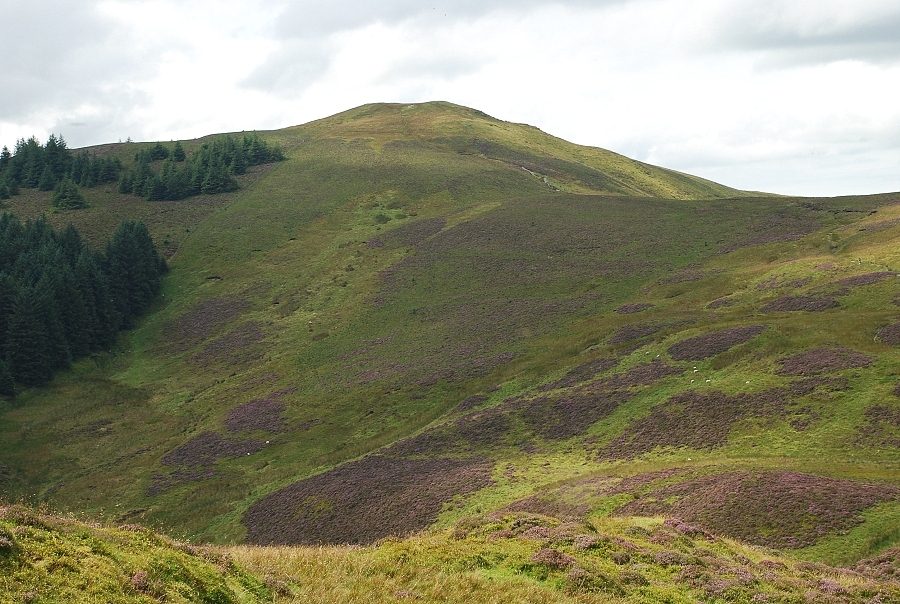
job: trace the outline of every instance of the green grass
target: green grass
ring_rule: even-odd
[[[857,288],[840,297],[841,308],[820,313],[761,313],[760,307],[791,288],[759,289],[760,284],[810,278],[799,293],[823,291],[843,276],[900,268],[899,226],[869,232],[861,227],[900,217],[900,195],[813,200],[759,196],[628,160],[611,152],[573,145],[529,127],[495,120],[472,110],[442,104],[367,106],[313,123],[261,135],[285,148],[289,159],[242,176],[240,192],[175,202],[148,202],[100,188],[87,191],[88,210],[50,214],[53,224],[72,222],[99,245],[122,218],[140,218],[168,252],[172,269],[157,307],[107,355],[82,361],[44,389],[25,392],[0,413],[0,480],[7,497],[115,521],[139,522],[193,539],[226,544],[244,539],[243,512],[266,494],[460,416],[452,411],[464,397],[496,387],[485,409],[532,390],[588,358],[619,355],[621,370],[658,357],[677,341],[719,328],[756,322],[770,325],[764,335],[713,358],[681,364],[687,372],[645,388],[582,435],[561,442],[542,439],[515,422],[508,440],[534,442],[532,454],[511,446],[476,447],[472,452],[496,460],[494,484],[446,507],[437,524],[444,528],[469,515],[489,512],[560,482],[593,473],[613,477],[689,464],[711,473],[730,469],[777,468],[900,485],[900,454],[894,449],[856,443],[868,406],[898,403],[890,394],[900,361],[897,349],[872,340],[875,329],[896,317],[896,280]],[[596,451],[671,396],[692,389],[746,392],[783,384],[775,360],[798,350],[837,343],[873,356],[872,366],[838,373],[851,379],[848,391],[803,399],[819,418],[801,433],[782,418],[751,418],[733,425],[725,445],[710,450],[658,449],[634,460],[604,461]],[[253,434],[271,442],[257,454],[218,461],[211,479],[188,481],[156,496],[147,493],[166,453],[205,431],[221,431],[231,408],[287,387],[284,434]],[[896,502],[883,504],[837,544],[801,552],[807,558],[843,562],[896,545]],[[241,304],[238,312],[210,325],[199,338],[183,342],[178,320],[209,299]],[[202,363],[198,354],[248,320],[260,326],[262,341],[234,345],[245,357]],[[428,218],[444,220],[443,231],[420,241],[371,245],[376,238]],[[623,324],[653,322],[666,325],[631,351],[608,340]],[[5,206],[26,218],[49,212],[49,196],[28,191]],[[650,302],[654,308],[631,316],[613,312],[622,303]],[[128,161],[137,146],[128,144],[103,149]],[[708,310],[707,303],[725,295],[735,304]],[[688,268],[698,280],[666,281]],[[609,514],[611,503],[600,498],[596,513]]]

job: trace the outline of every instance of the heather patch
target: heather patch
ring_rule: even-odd
[[[580,519],[588,515],[601,498],[613,495],[630,494],[655,482],[666,480],[683,473],[683,469],[671,468],[626,477],[619,480],[603,477],[592,477],[571,481],[550,490],[543,489],[538,493],[516,501],[504,508],[504,512],[524,512],[563,519]]]
[[[387,449],[386,453],[392,456],[416,456],[427,455],[432,456],[445,454],[460,444],[452,435],[451,430],[444,427],[437,427],[428,429],[414,436],[403,439],[394,443]]]
[[[568,555],[558,550],[550,548],[542,548],[535,553],[531,558],[532,563],[541,565],[551,569],[559,570],[569,568],[575,564],[575,559]]]
[[[866,409],[865,414],[866,423],[860,428],[857,438],[857,442],[873,446],[893,447],[900,448],[900,407],[881,404],[872,406]],[[900,390],[900,384],[897,389]]]
[[[247,542],[257,544],[313,544],[368,543],[390,535],[403,535],[424,528],[435,520],[443,504],[455,496],[472,492],[490,484],[492,464],[485,459],[399,459],[375,455],[344,464],[322,474],[300,481],[269,495],[253,504],[244,515],[243,521],[248,531]]]
[[[630,304],[625,304],[617,308],[615,311],[620,314],[632,314],[642,312],[650,309],[655,307],[655,305],[650,303],[632,303]]]
[[[488,400],[488,396],[481,394],[476,394],[466,398],[459,403],[456,408],[457,411],[469,411],[479,406]]]
[[[232,409],[225,421],[226,428],[231,432],[250,431],[259,430],[274,433],[283,432],[285,428],[285,422],[282,415],[286,408],[282,398],[295,390],[289,389],[272,393],[266,396],[238,406]]]
[[[900,580],[900,546],[887,549],[879,554],[860,561],[854,566],[854,570],[867,576],[884,581],[896,581]]]
[[[552,382],[543,385],[538,389],[541,391],[547,391],[562,388],[567,388],[588,380],[597,374],[606,371],[610,369],[618,364],[618,359],[612,358],[600,358],[579,365],[568,372],[561,378]]]
[[[899,491],[894,487],[785,471],[769,472],[737,472],[701,477],[662,487],[623,506],[617,513],[624,515],[670,515],[712,532],[766,546],[785,548],[796,548],[811,545],[828,534],[845,531],[861,522],[860,513],[868,507],[897,497]]]
[[[711,309],[716,309],[720,308],[733,306],[736,302],[728,296],[718,298],[710,302],[706,306],[706,308]]]
[[[683,374],[684,370],[669,365],[657,358],[648,363],[637,365],[622,373],[602,379],[595,383],[595,386],[615,390],[649,385],[670,376]]]
[[[455,437],[471,446],[485,446],[496,445],[511,428],[511,421],[508,415],[497,409],[489,409],[485,411],[467,415],[455,421],[453,433]]]
[[[202,350],[191,358],[193,362],[205,366],[214,363],[226,363],[231,366],[245,364],[259,358],[261,354],[255,345],[264,339],[264,335],[261,328],[261,323],[254,321],[247,321],[231,331],[207,343]]]
[[[791,312],[796,311],[819,312],[839,307],[839,303],[834,298],[809,295],[807,296],[783,296],[776,299],[763,306],[761,310],[764,312]]]
[[[881,328],[877,333],[877,339],[886,344],[894,346],[900,346],[900,321]]]
[[[170,325],[164,332],[169,346],[176,351],[183,351],[207,339],[216,331],[233,320],[250,307],[249,301],[235,296],[223,296],[205,300],[199,303],[175,320]]]
[[[829,348],[818,348],[802,352],[779,360],[780,368],[777,372],[783,375],[811,375],[837,371],[846,369],[868,367],[873,362],[872,358],[862,353],[843,347],[831,347]]]
[[[898,273],[891,271],[882,271],[878,272],[872,272],[845,278],[837,281],[836,284],[845,287],[856,287],[874,284],[889,279],[899,277]]]
[[[522,418],[527,426],[534,432],[547,439],[558,440],[572,437],[584,433],[592,424],[609,415],[620,405],[627,401],[632,396],[626,391],[595,391],[586,389],[576,392],[567,394],[556,399],[541,397],[527,402],[522,412]]]
[[[786,416],[789,406],[798,398],[809,394],[819,387],[842,388],[844,382],[819,379],[793,381],[789,386],[773,388],[759,392],[730,395],[716,390],[707,392],[689,391],[676,395],[654,408],[649,415],[632,423],[622,434],[611,441],[602,451],[602,456],[616,458],[631,458],[648,452],[658,447],[686,447],[698,449],[709,449],[724,445],[735,422],[751,417]]]
[[[702,271],[695,269],[682,269],[675,272],[664,278],[659,281],[659,284],[664,285],[675,284],[698,281],[703,279],[705,275]]]
[[[163,464],[169,466],[196,467],[206,467],[214,465],[219,459],[238,457],[255,453],[262,449],[265,445],[262,441],[254,440],[229,439],[215,432],[204,432],[165,454],[162,459]]]
[[[611,344],[617,344],[634,341],[654,334],[661,330],[664,325],[651,323],[645,323],[643,324],[633,324],[622,326],[608,339]]]
[[[734,242],[722,247],[722,251],[727,253],[744,247],[797,240],[817,230],[820,226],[820,222],[812,215],[808,213],[800,213],[794,208],[786,207],[751,217],[751,221],[745,225],[745,235]]]
[[[371,238],[367,243],[369,248],[392,247],[402,247],[417,246],[430,237],[441,231],[446,226],[446,220],[442,218],[432,218],[412,221]]]
[[[761,291],[765,291],[782,288],[791,288],[796,289],[804,287],[812,282],[812,277],[807,277],[781,280],[777,277],[773,276],[757,284],[756,289]]]
[[[197,467],[180,467],[168,473],[160,473],[154,474],[148,487],[147,492],[148,496],[155,496],[183,484],[212,479],[216,474],[214,468],[203,466]]]
[[[760,334],[767,328],[763,325],[751,325],[724,329],[689,338],[675,344],[668,349],[670,356],[677,360],[699,360],[714,356],[726,351],[733,347],[746,342]]]

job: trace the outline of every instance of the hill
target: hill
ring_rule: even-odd
[[[1,413],[0,480],[6,496],[120,522],[138,522],[203,541],[264,544],[368,543],[386,536],[453,526],[463,518],[494,512],[536,513],[570,523],[673,515],[714,534],[834,564],[850,564],[889,548],[900,540],[897,312],[900,194],[804,200],[747,193],[560,139],[448,103],[369,105],[306,125],[259,134],[285,150],[287,161],[250,169],[236,192],[172,202],[149,202],[102,187],[85,191],[89,209],[50,215],[57,225],[70,221],[97,242],[124,217],[145,220],[172,267],[157,309],[121,339],[115,352],[83,361],[45,388],[27,391]],[[48,194],[29,191],[7,202],[8,209],[27,218],[49,209]],[[128,161],[140,143],[98,149]]]

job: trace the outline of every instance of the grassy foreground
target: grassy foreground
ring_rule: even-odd
[[[374,546],[202,548],[165,538],[138,527],[105,527],[37,513],[21,507],[0,508],[0,602],[54,603],[135,602],[199,602],[213,604],[270,602],[305,602],[330,603],[415,601],[456,603],[645,602],[895,602],[900,596],[897,561],[886,557],[847,570],[792,561],[765,550],[714,537],[692,525],[658,518],[597,519],[581,524],[562,523],[547,517],[523,514],[470,518],[447,530],[382,541]]]

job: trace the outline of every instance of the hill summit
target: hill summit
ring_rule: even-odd
[[[375,543],[404,536],[409,549],[459,526],[470,526],[484,551],[466,563],[484,576],[561,580],[503,538],[572,541],[586,525],[616,528],[598,549],[612,565],[626,535],[649,540],[627,556],[646,563],[657,538],[678,547],[680,522],[701,538],[734,539],[793,558],[851,566],[897,545],[900,510],[898,283],[900,272],[900,194],[814,199],[753,194],[565,140],[449,103],[367,105],[301,126],[257,133],[259,140],[282,151],[285,159],[233,174],[235,191],[155,202],[107,183],[81,189],[88,208],[47,215],[56,227],[72,222],[91,243],[103,242],[122,219],[142,220],[170,265],[157,304],[107,352],[83,359],[44,387],[27,390],[0,408],[0,485],[7,498],[74,510],[117,523],[141,523],[200,541],[278,546]],[[24,219],[50,211],[52,193],[25,189],[4,207]],[[154,143],[126,143],[87,150],[132,167]],[[188,158],[216,137],[178,143]],[[660,565],[700,574],[699,562],[679,561]],[[567,549],[540,558],[555,564],[577,555]]]

